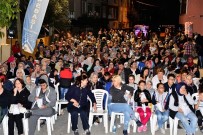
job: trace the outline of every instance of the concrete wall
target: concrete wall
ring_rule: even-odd
[[[179,22],[181,24],[183,24],[188,21],[193,22],[193,32],[196,32],[201,34],[202,36],[203,34],[203,0],[188,0],[187,9],[187,10],[186,14],[182,15],[180,15]]]
[[[6,40],[7,36],[6,33],[7,35],[6,27],[2,28],[0,28],[0,31],[4,33],[4,37],[0,38],[0,45],[5,44],[6,44]]]
[[[45,46],[49,46],[51,41],[51,37],[43,37],[45,38],[40,38],[36,40],[36,45],[33,53],[31,54],[27,52],[26,53],[23,49],[22,52],[23,54],[27,56],[25,57],[32,56],[35,58],[35,54],[37,50],[37,47],[36,47],[38,44],[40,40],[41,39],[42,39],[45,45]],[[10,39],[6,39],[6,43],[9,44],[11,43],[11,40]],[[14,42],[17,41],[18,41],[18,39],[12,39],[12,44],[16,43]],[[7,46],[4,47],[9,48]],[[9,55],[10,57],[10,53],[9,51]],[[0,50],[1,51],[1,47]],[[1,52],[0,53],[1,55]]]

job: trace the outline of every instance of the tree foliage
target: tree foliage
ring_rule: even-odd
[[[13,20],[17,18],[17,13],[21,11],[20,10],[17,5],[18,5],[18,1],[16,0],[0,0],[0,28],[7,27],[9,27],[11,24],[12,20]],[[0,31],[0,38],[4,36],[4,33]]]
[[[46,13],[44,21],[44,24],[49,24],[51,26],[58,27],[56,28],[61,28],[65,27],[66,24],[68,24],[69,18],[68,19],[69,9],[69,0],[50,0],[49,3]]]

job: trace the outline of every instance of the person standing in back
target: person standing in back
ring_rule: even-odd
[[[60,71],[60,81],[59,79],[60,85],[60,99],[63,99],[64,98],[66,93],[67,93],[68,90],[71,85],[71,83],[73,76],[72,72],[69,67],[71,66],[68,64],[64,64],[64,69]]]

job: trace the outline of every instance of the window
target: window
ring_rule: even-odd
[[[95,6],[96,16],[100,16],[101,11],[101,7],[98,5]]]
[[[93,4],[92,3],[88,3],[88,8],[87,6],[88,12],[88,13],[93,11]]]
[[[87,9],[86,8],[87,2],[82,0],[82,14],[83,14],[87,13]]]
[[[102,18],[106,18],[106,13],[107,15],[106,10],[106,6],[103,6],[102,9]]]
[[[186,14],[187,10],[187,0],[182,0],[180,4],[180,14]]]
[[[118,9],[117,7],[109,7],[108,12],[108,19],[117,19]]]
[[[114,4],[118,4],[118,0],[113,0],[114,2]]]

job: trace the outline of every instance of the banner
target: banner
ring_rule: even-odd
[[[34,49],[36,45],[36,41],[38,37],[44,18],[49,1],[50,0],[30,0],[25,16],[23,27],[22,38],[22,47],[26,52],[33,53]]]

